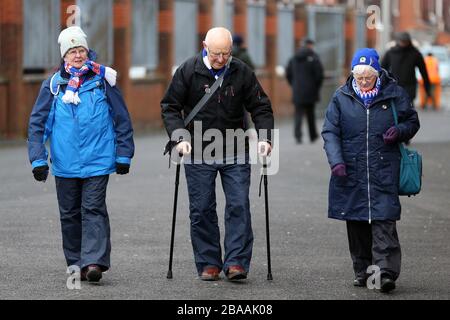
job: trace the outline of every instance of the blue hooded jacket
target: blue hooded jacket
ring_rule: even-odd
[[[29,159],[33,168],[47,164],[48,154],[45,145],[46,141],[50,139],[52,171],[53,175],[65,178],[84,178],[109,174],[115,172],[116,163],[130,164],[134,151],[133,130],[127,107],[119,90],[115,87],[111,87],[105,80],[93,73],[88,73],[86,78],[79,90],[80,104],[67,104],[61,101],[69,78],[62,67],[61,70],[43,82],[29,120],[28,143]]]
[[[347,83],[336,91],[328,107],[323,127],[322,134],[325,143],[324,147],[331,168],[337,164],[342,163],[346,165],[347,177],[330,176],[328,217],[343,220],[369,221],[376,220],[400,220],[401,207],[398,194],[399,171],[401,155],[397,144],[385,145],[382,135],[391,127],[395,125],[391,106],[394,102],[398,116],[399,141],[404,142],[411,139],[419,129],[420,125],[417,113],[414,109],[407,94],[386,71],[382,69],[380,92],[368,109],[355,93],[352,87],[352,76],[348,79]]]

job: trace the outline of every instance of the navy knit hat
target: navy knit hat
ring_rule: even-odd
[[[371,48],[362,48],[364,49],[359,49],[355,54],[352,60],[351,68],[353,69],[356,65],[368,65],[372,67],[379,72],[381,71],[381,68],[379,64],[379,56],[376,50]]]

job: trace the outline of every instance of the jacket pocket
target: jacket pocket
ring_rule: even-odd
[[[398,156],[394,155],[379,153],[378,155],[377,168],[378,166],[377,174],[377,178],[379,186],[391,186],[398,183],[398,179],[399,173],[398,174],[399,166],[399,162],[400,160]]]

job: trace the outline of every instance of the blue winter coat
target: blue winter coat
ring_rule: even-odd
[[[346,163],[347,177],[330,176],[328,217],[343,220],[369,221],[374,220],[399,220],[401,211],[398,193],[399,167],[401,158],[398,145],[385,145],[382,135],[391,127],[395,125],[391,106],[391,101],[396,105],[399,121],[398,128],[400,141],[407,141],[415,135],[420,126],[417,113],[414,109],[407,94],[384,69],[381,75],[381,88],[378,95],[370,107],[366,108],[363,103],[355,94],[351,84],[353,77],[349,78],[346,84],[336,91],[328,107],[322,132],[322,136],[325,142],[324,147],[331,167],[339,163]]]
[[[79,90],[80,104],[66,104],[62,100],[69,76],[62,70],[43,82],[40,92],[32,111],[29,122],[28,139],[29,158],[33,168],[47,164],[48,153],[45,147],[45,142],[50,139],[52,171],[53,175],[66,178],[85,178],[113,173],[117,163],[129,164],[134,154],[133,129],[127,108],[120,92],[116,87],[112,87],[100,77],[92,72],[88,73],[86,78]]]

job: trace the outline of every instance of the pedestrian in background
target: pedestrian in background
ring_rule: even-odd
[[[133,132],[131,121],[123,98],[116,86],[116,71],[95,62],[96,53],[89,49],[86,34],[77,25],[61,31],[58,39],[62,61],[59,71],[43,82],[29,120],[28,141],[29,159],[32,165],[34,178],[38,181],[46,181],[48,174],[48,153],[45,146],[46,140],[50,140],[50,152],[52,172],[55,177],[57,195],[59,207],[64,254],[68,266],[78,266],[81,271],[81,279],[96,283],[101,279],[102,273],[110,268],[110,226],[106,203],[106,193],[109,175],[114,172],[127,175],[134,152]]]
[[[430,83],[424,59],[420,51],[412,44],[411,35],[407,32],[402,32],[396,35],[396,45],[387,51],[384,56],[381,63],[381,67],[392,73],[400,86],[403,87],[408,94],[410,99],[413,104],[417,94],[417,88],[416,67],[418,68],[422,77],[424,84],[424,86],[427,96],[430,96]]]
[[[432,53],[428,53],[428,54],[425,58],[425,63],[430,83],[430,94],[428,97],[424,86],[424,82],[422,78],[419,79],[419,94],[420,106],[422,110],[425,110],[430,102],[431,100],[431,105],[434,110],[440,110],[441,90],[441,80],[439,72],[439,61]]]
[[[320,100],[320,91],[323,81],[324,76],[323,67],[318,55],[314,52],[314,41],[310,39],[304,39],[300,48],[294,56],[290,59],[286,68],[286,76],[288,81],[292,88],[293,102],[295,107],[294,124],[294,135],[297,143],[302,143],[302,117],[306,113],[308,124],[310,141],[313,143],[318,137],[316,126],[315,113],[315,104]]]
[[[274,125],[273,114],[270,101],[261,86],[251,68],[239,59],[232,59],[232,35],[226,28],[213,28],[207,32],[202,52],[189,59],[178,68],[161,102],[162,116],[165,126],[170,138],[175,130],[184,128],[183,115],[187,118],[197,103],[223,74],[223,83],[192,120],[201,122],[202,132],[194,132],[195,126],[187,126],[192,136],[199,134],[203,137],[203,133],[209,129],[218,129],[224,137],[227,129],[239,130],[244,128],[244,111],[250,112],[258,134],[262,128],[268,130],[266,138],[259,136],[258,149],[260,156],[267,156],[271,150],[271,131]],[[207,161],[202,156],[184,165],[188,189],[191,227],[191,236],[196,268],[201,280],[210,281],[218,280],[221,270],[230,281],[246,279],[249,271],[253,245],[253,235],[251,223],[249,196],[251,170],[249,162],[239,163],[237,158],[248,158],[247,149],[244,155],[234,153],[234,159],[219,159],[215,158],[213,162]],[[222,253],[216,205],[215,182],[219,172],[226,200],[225,214],[224,257]],[[195,148],[204,148],[211,142],[205,141],[199,145],[195,145],[183,139],[177,141],[176,151],[187,156],[191,150],[195,157]]]
[[[368,267],[374,265],[379,267],[381,274],[381,292],[388,292],[395,289],[395,282],[399,276],[401,265],[401,250],[395,222],[400,219],[401,209],[398,192],[400,153],[398,143],[411,139],[419,129],[418,115],[412,105],[409,96],[386,71],[380,68],[378,54],[374,49],[364,48],[355,53],[351,66],[352,72],[346,83],[336,91],[329,104],[322,131],[324,145],[331,171],[331,177],[329,187],[329,198],[328,217],[346,221],[349,246],[355,277],[353,284],[361,287],[366,285]],[[392,108],[394,103],[398,116],[398,125],[395,125]]]
[[[244,45],[244,40],[242,36],[238,34],[234,34],[236,35],[233,35],[233,48],[232,50],[233,58],[237,58],[241,60],[245,63],[253,70],[255,69],[253,62],[248,52],[246,47]]]

